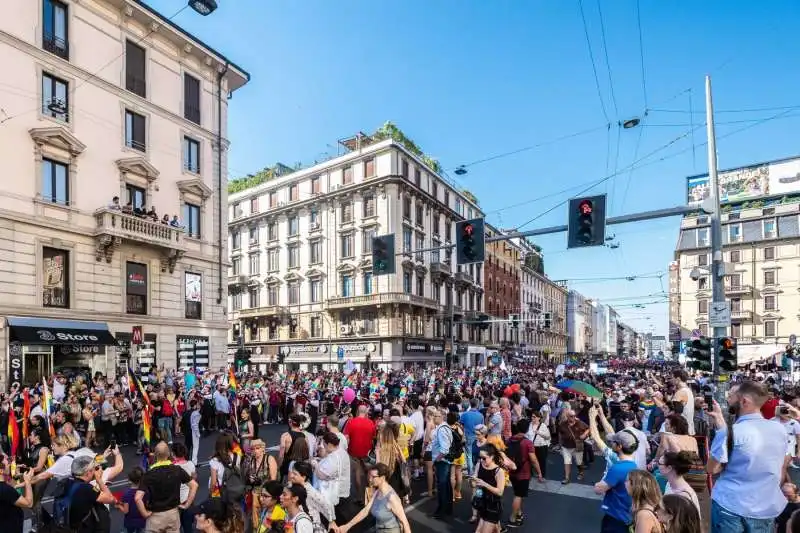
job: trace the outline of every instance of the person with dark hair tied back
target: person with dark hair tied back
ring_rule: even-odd
[[[368,468],[368,478],[370,486],[374,491],[372,496],[361,511],[349,522],[341,526],[333,525],[333,533],[345,533],[365,519],[371,513],[376,522],[376,530],[381,533],[410,533],[411,529],[404,511],[402,501],[388,482],[389,470],[386,464],[378,463]]]
[[[298,461],[293,463],[288,475],[288,483],[300,485],[305,490],[303,499],[304,505],[313,522],[324,530],[327,529],[326,525],[335,520],[335,512],[333,504],[319,491],[311,485],[313,470],[311,464],[305,461]]]
[[[699,514],[693,504],[686,498],[677,494],[669,494],[662,497],[661,505],[656,511],[659,520],[664,527],[664,533],[702,533],[702,528]]]
[[[198,506],[196,510],[196,529],[203,533],[244,533],[244,522],[240,512],[234,506],[226,504],[220,498],[211,498]]]
[[[285,527],[284,531],[291,531],[294,533],[314,533],[314,526],[311,517],[307,514],[306,500],[307,494],[305,489],[301,484],[293,483],[285,487],[280,497],[280,503],[287,514]]]
[[[658,466],[660,474],[667,480],[665,494],[677,494],[686,497],[697,507],[698,513],[700,512],[700,506],[698,497],[696,492],[684,477],[699,459],[694,452],[681,451],[679,452],[667,452],[659,459]]]
[[[502,511],[502,498],[506,483],[506,475],[502,467],[504,457],[494,444],[488,443],[480,448],[479,458],[480,462],[475,476],[469,480],[474,490],[473,495],[472,506],[477,510],[479,520],[476,533],[490,533],[495,531],[499,528],[500,518]]]

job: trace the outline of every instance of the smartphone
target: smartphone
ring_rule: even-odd
[[[712,393],[707,393],[705,394],[704,395],[704,401],[708,407],[709,410],[713,409],[713,403],[714,399]]]
[[[115,439],[111,439],[109,442],[109,447],[112,451],[113,450],[117,448],[117,444]]]

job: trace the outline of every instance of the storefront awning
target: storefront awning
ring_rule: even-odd
[[[107,323],[49,319],[29,317],[8,317],[6,321],[10,331],[10,341],[26,344],[65,345],[92,345],[99,346],[116,345],[116,340],[110,332]]]

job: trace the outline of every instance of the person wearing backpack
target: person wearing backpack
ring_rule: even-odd
[[[314,527],[313,522],[307,511],[306,501],[307,493],[305,489],[302,485],[294,483],[286,487],[281,494],[280,499],[280,504],[287,513],[284,529],[284,533],[314,533]]]
[[[93,457],[85,456],[78,456],[71,462],[71,477],[60,480],[56,487],[54,496],[52,520],[45,526],[45,530],[57,532],[84,533],[110,533],[111,526],[110,513],[106,506],[115,503],[115,498],[104,481],[102,467],[98,465]]]
[[[508,442],[507,455],[518,467],[509,474],[514,496],[512,503],[512,507],[510,519],[508,525],[512,527],[519,527],[523,525],[522,500],[528,496],[529,485],[532,474],[532,469],[536,471],[538,481],[543,482],[544,480],[533,443],[525,436],[530,428],[530,421],[526,418],[522,418],[514,424],[514,433]]]
[[[154,455],[155,461],[144,475],[138,488],[135,499],[137,508],[142,517],[146,519],[146,531],[157,531],[167,533],[179,533],[181,526],[179,509],[188,509],[193,503],[197,491],[198,483],[179,465],[173,464],[170,459],[171,453],[169,446],[164,442],[159,442],[155,448]],[[181,504],[181,487],[184,483],[189,486],[189,493],[185,501]],[[145,505],[145,496],[149,498]]]
[[[453,411],[449,411],[447,415],[447,423],[452,432],[452,443],[446,458],[452,463],[451,474],[451,485],[453,488],[454,499],[457,501],[462,499],[461,489],[463,478],[463,468],[466,464],[465,443],[465,437],[463,427],[461,426],[459,414]]]

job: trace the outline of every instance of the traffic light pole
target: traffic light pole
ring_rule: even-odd
[[[710,76],[706,76],[705,83],[707,135],[709,183],[710,189],[709,196],[711,203],[710,223],[712,258],[711,264],[712,304],[726,303],[724,285],[724,264],[722,250],[721,210],[720,206],[715,129],[711,83]],[[726,403],[727,380],[721,380],[720,352],[717,340],[727,336],[727,327],[713,327],[713,336],[715,340],[712,344],[713,356],[713,377],[715,385],[715,393],[718,403],[724,407]]]

